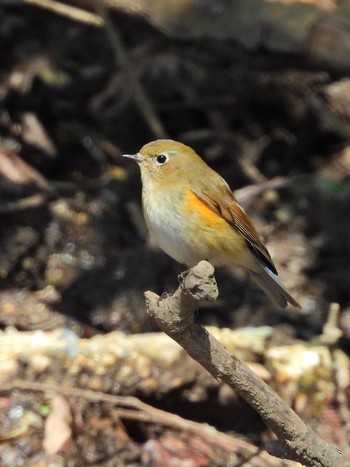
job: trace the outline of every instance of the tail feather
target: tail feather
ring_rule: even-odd
[[[283,285],[276,274],[275,274],[266,267],[262,266],[261,272],[250,271],[253,279],[256,283],[265,293],[271,300],[275,304],[280,307],[285,308],[288,303],[298,308],[301,308],[300,304],[292,297]]]

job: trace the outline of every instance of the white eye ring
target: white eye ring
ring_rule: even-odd
[[[160,154],[160,155],[155,156],[154,160],[155,160],[156,165],[162,165],[167,162],[169,158],[168,156],[164,154]]]

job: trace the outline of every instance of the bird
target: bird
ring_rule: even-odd
[[[159,139],[146,144],[135,154],[124,154],[123,157],[136,161],[140,168],[142,185],[142,203],[145,222],[151,235],[162,250],[175,260],[190,268],[205,259],[215,266],[234,264],[248,270],[253,280],[265,293],[276,306],[284,308],[289,304],[298,308],[302,308],[290,294],[280,280],[274,263],[251,220],[237,201],[227,182],[215,171],[190,147],[180,142],[169,139]]]

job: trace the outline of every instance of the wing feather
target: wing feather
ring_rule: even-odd
[[[199,190],[192,190],[195,195],[200,199],[211,209],[216,213],[222,216],[231,226],[239,231],[247,241],[247,244],[250,250],[259,262],[264,266],[268,267],[273,273],[277,275],[277,271],[275,266],[268,251],[262,242],[257,231],[252,223],[243,209],[238,203],[228,185],[224,182],[225,195],[222,195],[222,190],[211,189],[210,195]]]

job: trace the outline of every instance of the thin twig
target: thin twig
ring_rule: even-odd
[[[167,133],[162,123],[157,115],[151,102],[140,83],[137,77],[137,73],[129,59],[120,35],[117,29],[111,22],[106,9],[99,1],[94,1],[95,9],[99,15],[103,18],[107,35],[113,52],[116,65],[123,70],[132,95],[144,120],[156,138],[167,138]]]
[[[9,213],[30,209],[36,208],[43,205],[47,203],[47,196],[40,194],[36,194],[18,200],[6,203],[0,205],[0,214]]]
[[[86,11],[63,3],[52,0],[23,0],[23,2],[32,5],[40,7],[46,9],[55,13],[66,17],[72,20],[87,24],[98,27],[102,27],[104,23],[103,19],[99,15],[92,13]]]
[[[205,424],[187,420],[179,416],[148,405],[135,397],[129,396],[112,395],[101,392],[66,386],[54,383],[44,383],[27,381],[18,379],[6,384],[0,385],[0,391],[3,392],[11,391],[15,389],[48,393],[57,393],[69,397],[82,398],[94,402],[103,402],[110,403],[117,407],[117,415],[121,418],[136,420],[156,424],[179,430],[184,430],[202,438],[227,452],[232,453],[240,449],[247,451],[247,454],[259,456],[263,453],[254,446],[241,439],[236,439],[223,433],[218,432],[214,427]],[[262,459],[261,466],[266,465]]]

